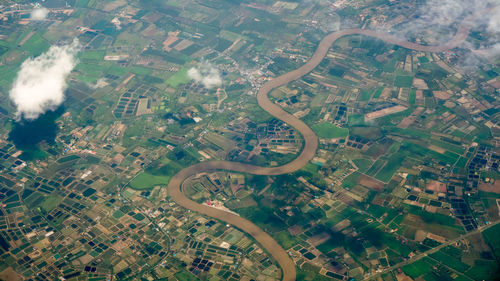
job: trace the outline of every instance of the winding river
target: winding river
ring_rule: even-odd
[[[432,46],[421,45],[402,40],[390,34],[376,31],[357,29],[347,29],[334,32],[323,38],[310,60],[300,67],[265,83],[260,89],[257,96],[259,106],[271,115],[293,127],[302,134],[305,143],[302,151],[295,160],[279,167],[261,167],[237,162],[221,161],[211,161],[198,163],[182,170],[172,177],[168,185],[168,193],[175,202],[185,208],[225,222],[238,228],[253,237],[279,264],[282,270],[282,279],[287,281],[296,280],[296,271],[295,264],[284,249],[269,235],[249,220],[231,213],[196,203],[188,198],[182,191],[182,184],[188,178],[199,173],[220,170],[232,171],[260,175],[276,175],[294,172],[306,165],[313,157],[318,146],[318,139],[313,130],[300,120],[269,100],[268,94],[272,89],[282,86],[311,72],[321,61],[326,55],[332,44],[341,37],[349,35],[361,35],[373,37],[382,40],[387,43],[401,46],[408,49],[427,52],[440,52],[457,47],[467,38],[470,28],[469,21],[464,20],[459,27],[454,37],[448,42],[440,45]]]

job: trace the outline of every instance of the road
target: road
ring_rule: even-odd
[[[214,208],[196,203],[185,196],[182,190],[182,184],[188,178],[199,173],[217,170],[223,170],[262,175],[276,175],[294,172],[306,165],[313,158],[318,146],[318,139],[312,129],[299,119],[285,111],[268,99],[268,93],[273,89],[300,78],[313,70],[323,59],[334,42],[343,36],[352,35],[363,35],[372,37],[413,50],[429,52],[441,52],[459,46],[467,38],[470,28],[469,21],[464,20],[459,27],[455,36],[447,43],[435,46],[426,46],[408,42],[387,33],[360,29],[347,29],[334,32],[323,38],[309,61],[300,67],[269,81],[262,86],[257,94],[257,98],[259,106],[273,116],[293,127],[302,134],[305,144],[303,150],[295,160],[279,167],[261,167],[237,162],[221,161],[212,161],[195,164],[182,170],[172,177],[168,185],[168,192],[174,202],[185,208],[228,223],[242,230],[254,238],[279,264],[283,273],[282,279],[287,281],[296,280],[296,271],[294,262],[283,248],[269,235],[253,223],[239,216]]]

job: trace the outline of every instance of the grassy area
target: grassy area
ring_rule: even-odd
[[[426,273],[431,271],[433,262],[428,258],[424,258],[410,264],[403,267],[402,266],[402,271],[407,275],[414,279]]]
[[[291,236],[288,232],[289,231],[284,230],[279,232],[272,236],[280,245],[282,245],[285,250],[287,250],[293,247],[298,244],[299,244],[299,239],[296,237]]]
[[[383,135],[380,129],[376,127],[361,126],[359,127],[354,127],[350,128],[350,135],[354,136],[358,136],[367,139],[371,140],[375,140],[381,138]]]
[[[497,259],[500,259],[500,236],[498,235],[500,232],[500,224],[498,224],[482,232],[485,242],[488,244],[492,250],[494,254]]]
[[[130,72],[139,75],[147,75],[151,73],[153,71],[149,68],[137,66],[134,66],[130,68]]]
[[[409,213],[419,216],[426,224],[435,224],[439,225],[443,227],[451,227],[457,229],[455,230],[460,230],[461,234],[463,232],[463,228],[461,225],[457,224],[457,220],[453,217],[441,214],[435,213],[431,213],[424,211],[418,207],[413,206],[409,207],[408,212]]]
[[[313,131],[321,138],[339,138],[346,137],[348,134],[348,129],[344,128],[340,128],[328,122],[324,122],[324,123],[317,124],[312,126]]]
[[[56,161],[58,162],[56,163],[63,163],[78,159],[81,157],[77,155],[67,155],[69,156],[62,157]]]
[[[442,148],[454,153],[460,155],[464,154],[465,150],[463,147],[457,145],[444,141],[434,139],[430,139],[430,144],[435,145]]]
[[[344,180],[342,182],[342,186],[347,187],[351,187],[355,186],[360,175],[360,173],[359,172],[355,172],[344,178]]]
[[[309,163],[305,165],[301,170],[311,174],[314,175],[318,173],[319,167],[316,165]]]
[[[326,255],[327,254],[335,248],[342,245],[343,241],[341,239],[340,241],[337,239],[330,239],[325,242],[317,246],[316,248],[320,251]]]
[[[374,93],[372,97],[373,98],[379,98],[381,94],[382,93],[384,88],[382,87],[381,87],[377,89]]]
[[[364,115],[360,114],[352,114],[348,116],[348,122],[349,126],[362,125],[364,124]]]
[[[182,270],[182,271],[175,273],[174,276],[178,280],[179,280],[193,281],[200,280],[194,276],[194,275],[189,272],[185,271],[187,270]]]
[[[81,59],[94,60],[101,60],[104,58],[105,52],[106,51],[96,50],[94,51],[86,51],[81,53],[80,57]]]
[[[474,261],[474,266],[465,272],[465,276],[466,275],[476,280],[499,280],[500,276],[499,265],[496,261],[490,260],[484,260],[480,259]]]
[[[429,255],[433,258],[447,266],[457,271],[462,273],[469,269],[471,267],[458,259],[454,257],[452,257],[442,252],[442,250],[440,251]]]
[[[114,218],[119,219],[123,216],[125,215],[122,211],[118,210],[116,210],[113,214],[113,216]]]
[[[89,0],[78,0],[76,4],[76,6],[80,8],[84,7],[88,7],[87,6],[89,2]]]
[[[226,40],[233,41],[233,42],[237,40],[237,39],[241,37],[241,35],[230,31],[225,30],[221,30],[220,33],[220,37]]]
[[[41,207],[48,212],[49,212],[57,206],[62,199],[62,197],[57,195],[52,195],[48,197],[40,204],[40,208]]]
[[[12,86],[11,85],[11,84],[14,80],[17,74],[18,68],[14,66],[0,65],[0,73],[2,73],[2,75],[0,75],[0,87],[7,89]]]
[[[353,161],[361,172],[365,172],[369,169],[373,162],[370,160],[365,158],[361,158],[359,159],[354,159]]]
[[[448,164],[453,164],[457,161],[459,157],[457,154],[447,151],[443,154],[437,152],[433,150],[431,150],[418,144],[414,143],[407,142],[403,142],[404,149],[411,152],[411,153],[419,155],[423,157],[430,157]]]
[[[169,182],[170,178],[170,176],[160,176],[154,175],[144,172],[140,174],[128,185],[132,188],[138,190],[146,189],[150,189],[154,187],[156,185],[165,185]]]
[[[482,179],[488,178],[497,180],[500,179],[500,173],[496,171],[482,171],[480,176],[481,176]]]
[[[416,90],[411,90],[409,97],[409,101],[408,99],[409,104],[415,104],[416,98]]]
[[[374,176],[382,167],[385,163],[385,160],[378,158],[368,170],[366,173],[366,174],[370,176]]]
[[[104,65],[97,63],[88,63],[90,62],[85,63],[81,62],[75,68],[75,69],[79,74],[79,79],[86,82],[92,83],[100,79],[107,70],[108,67]]]
[[[287,227],[285,223],[278,217],[273,213],[273,209],[266,207],[258,205],[259,206],[254,206],[246,208],[242,208],[238,209],[238,214],[247,219],[253,222],[265,231],[269,233],[277,232],[276,233],[281,231]]]
[[[463,157],[460,157],[460,158],[456,164],[456,167],[461,168],[465,168],[467,164],[468,159]]]
[[[30,55],[35,56],[37,56],[44,52],[49,48],[50,44],[44,39],[40,33],[41,32],[37,32],[22,45],[21,49],[27,51]]]
[[[170,77],[165,81],[167,85],[172,87],[176,87],[179,85],[187,83],[190,79],[187,74],[188,69],[187,68],[183,68]]]
[[[382,238],[382,244],[387,246],[390,249],[397,252],[398,253],[403,256],[408,256],[412,251],[412,249],[405,244],[404,244],[393,236],[386,233],[383,233]]]
[[[128,69],[117,65],[112,65],[107,71],[107,73],[114,75],[121,76],[126,75],[124,74],[128,73]]]
[[[394,83],[394,86],[399,87],[407,87],[405,88],[411,87],[413,79],[413,77],[411,76],[396,76]]]
[[[360,100],[362,101],[366,101],[370,100],[372,93],[373,92],[369,90],[365,90],[361,92],[360,96]]]
[[[304,269],[297,268],[297,276],[296,280],[315,280],[319,281],[324,280],[335,280],[322,275],[320,275],[315,271],[310,271],[310,270],[309,266],[308,268]]]
[[[403,129],[396,127],[391,127],[389,128],[391,132],[397,135],[408,136],[412,138],[421,139],[426,139],[430,138],[430,133],[425,131],[410,128],[404,129]]]
[[[375,176],[375,178],[380,180],[384,182],[387,182],[391,179],[394,174],[400,167],[406,157],[404,154],[397,153],[390,156],[386,164]]]

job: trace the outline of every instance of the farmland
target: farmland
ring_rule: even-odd
[[[488,25],[492,15],[481,11],[481,23],[468,25],[468,13],[492,1],[457,10],[449,25],[430,25],[424,2],[400,1],[243,1],[49,0],[38,2],[8,0],[0,6],[0,230],[0,280],[48,279],[88,280],[498,280],[500,181],[498,138],[500,71],[497,58],[482,58],[497,36]],[[26,120],[27,109],[11,95],[28,93],[28,81],[36,81],[28,101],[36,103],[45,93],[40,86],[50,82],[48,94],[59,96],[36,107],[39,118]],[[22,69],[39,65],[40,60],[57,61],[62,58],[68,67],[61,79],[47,68],[28,72],[37,79],[22,79]],[[438,1],[433,20],[441,17]],[[71,47],[71,52],[50,52]]]

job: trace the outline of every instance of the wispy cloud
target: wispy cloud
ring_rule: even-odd
[[[443,43],[448,40],[455,34],[457,25],[467,17],[473,29],[483,32],[486,36],[475,46],[466,43],[461,47],[470,49],[476,54],[489,58],[495,57],[500,55],[500,2],[497,0],[427,0],[424,4],[419,7],[417,12],[411,20],[397,27],[397,34],[408,38],[415,37],[430,38],[431,43]]]
[[[48,9],[43,7],[38,7],[40,8],[36,8],[32,11],[30,16],[32,20],[42,20],[46,19],[47,15],[48,15],[49,11]]]
[[[16,119],[23,117],[30,120],[36,119],[39,115],[60,105],[64,100],[64,92],[67,86],[66,79],[76,64],[75,56],[80,48],[79,42],[76,38],[71,44],[60,46],[53,46],[46,52],[35,58],[30,58],[23,62],[11,89],[9,95],[11,99],[17,107]]]
[[[203,63],[199,66],[190,68],[187,73],[189,77],[197,82],[201,83],[208,89],[222,85],[222,79],[219,70],[213,66],[209,63]]]

